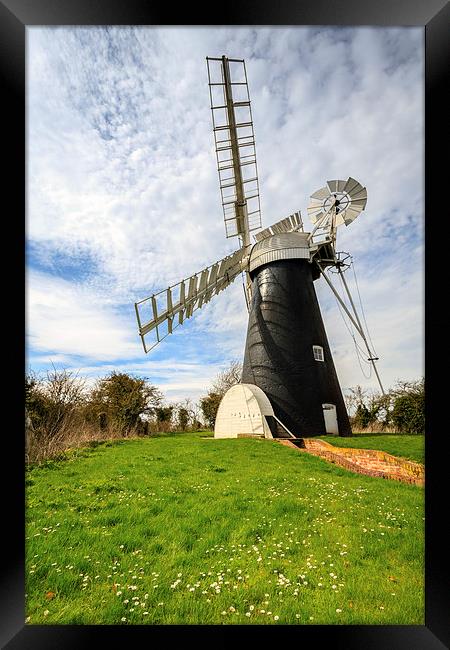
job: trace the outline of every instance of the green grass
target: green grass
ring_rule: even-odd
[[[349,438],[326,436],[323,440],[339,447],[347,447],[380,450],[396,456],[403,457],[416,462],[424,463],[425,449],[424,435],[388,434],[374,434],[355,434]]]
[[[29,624],[405,624],[424,625],[424,489],[411,485],[351,473],[315,457],[266,440],[204,440],[199,433],[170,436],[103,444],[89,450],[74,452],[66,461],[50,462],[27,472],[26,577],[26,616]]]

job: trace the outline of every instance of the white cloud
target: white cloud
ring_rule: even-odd
[[[111,359],[139,357],[139,344],[132,329],[133,321],[117,314],[114,308],[88,287],[42,273],[30,271],[27,277],[27,319],[28,351],[40,354],[47,352],[57,358],[72,357],[76,356],[99,361]]]

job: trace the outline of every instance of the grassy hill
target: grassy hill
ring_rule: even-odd
[[[74,452],[68,460],[50,463],[27,471],[26,612],[29,624],[424,624],[424,501],[423,488],[348,472],[317,458],[266,440],[217,440],[204,438],[201,434],[180,434],[104,444],[90,450]]]

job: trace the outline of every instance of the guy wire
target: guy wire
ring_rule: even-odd
[[[336,301],[342,319],[353,341],[358,362],[362,373],[365,379],[371,379],[372,369],[371,364],[366,359],[366,354],[364,350],[359,346],[356,340],[354,335],[352,325],[350,320],[349,325],[345,318],[338,300]],[[368,365],[369,365],[369,376],[366,375],[360,361],[362,361]],[[341,282],[343,287],[342,277]]]
[[[361,298],[358,284],[356,274],[354,262],[353,257],[351,257],[351,264],[352,268],[358,295],[363,318],[367,333],[369,339],[371,344],[374,356],[378,356],[375,349],[366,320],[365,314]]]

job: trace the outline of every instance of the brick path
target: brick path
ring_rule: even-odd
[[[418,485],[424,485],[425,480],[424,465],[394,456],[384,451],[337,447],[319,439],[313,438],[297,439],[296,443],[286,439],[274,439],[279,443],[292,448],[315,455],[351,471],[367,475],[397,480]]]

